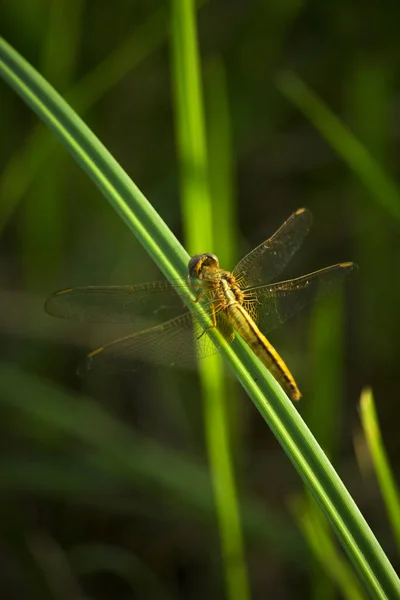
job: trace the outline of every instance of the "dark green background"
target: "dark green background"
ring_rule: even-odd
[[[202,404],[195,375],[147,367],[137,373],[82,381],[75,376],[76,365],[85,351],[110,338],[111,329],[54,321],[42,311],[45,297],[59,288],[89,284],[134,283],[158,278],[157,269],[110,206],[57,141],[45,155],[36,117],[3,83],[0,87],[0,358],[4,363],[0,375],[1,432],[0,591],[3,598],[222,598],[224,587],[217,528],[213,511],[204,440]],[[300,76],[361,141],[391,179],[398,178],[400,7],[395,3],[270,1],[248,2],[221,0],[205,3],[198,15],[206,110],[212,100],[213,65],[225,69],[234,159],[233,184],[237,228],[234,233],[238,258],[271,234],[295,209],[306,205],[314,214],[314,227],[304,247],[285,273],[288,278],[346,259],[359,263],[359,274],[334,299],[300,315],[270,337],[290,366],[305,396],[300,409],[396,566],[395,548],[378,489],[372,474],[361,474],[352,441],[359,424],[357,404],[362,386],[373,385],[383,436],[396,475],[400,450],[398,431],[399,294],[399,209],[387,210],[382,195],[372,193],[276,85],[281,71],[290,70]],[[61,94],[66,95],[119,49],[118,60],[106,62],[100,77],[86,80],[85,95],[79,87],[70,102],[143,191],[176,235],[182,239],[168,30],[168,2],[146,1],[20,0],[0,4],[1,34],[40,71]],[[248,399],[239,388],[232,402],[232,438],[239,490],[243,500],[245,547],[254,598],[316,598],[337,597],[316,567],[289,510],[288,500],[301,491],[300,480]],[[114,420],[128,428],[123,435]],[[72,398],[78,393],[94,401]]]

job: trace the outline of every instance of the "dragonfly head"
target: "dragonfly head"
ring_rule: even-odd
[[[219,261],[216,255],[212,254],[199,254],[192,257],[188,264],[189,276],[192,279],[201,279],[204,277],[204,273],[209,269],[219,269]]]

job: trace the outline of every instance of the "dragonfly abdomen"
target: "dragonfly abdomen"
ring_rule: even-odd
[[[243,307],[239,304],[235,303],[230,305],[227,309],[227,314],[232,325],[260,360],[266,366],[281,385],[286,391],[292,400],[300,400],[301,394],[292,375],[283,360],[273,346],[261,332],[254,321]]]

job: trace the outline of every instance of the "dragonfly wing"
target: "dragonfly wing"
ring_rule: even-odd
[[[310,212],[306,209],[299,209],[288,218],[272,237],[271,237],[245,256],[236,266],[233,273],[243,287],[257,286],[274,279],[284,268],[292,257],[300,247],[312,224],[312,217]]]
[[[150,363],[168,366],[191,367],[196,365],[197,358],[203,358],[218,352],[217,348],[191,313],[188,312],[165,323],[125,337],[100,347],[89,354],[78,370],[79,375],[84,375],[90,372],[106,371],[110,372],[135,371],[142,363]],[[234,333],[229,323],[223,319],[218,318],[218,327],[228,341],[232,342],[234,338]]]
[[[247,290],[245,291],[249,301],[244,304],[257,323],[263,333],[267,333],[293,316],[307,305],[332,290],[358,269],[354,263],[342,263],[334,265],[295,279]]]
[[[91,286],[62,290],[54,294],[47,299],[45,305],[46,312],[52,316],[79,321],[94,322],[125,323],[137,323],[143,326],[144,318],[147,325],[173,317],[182,312],[184,305],[178,294],[181,289],[184,294],[183,284],[174,286],[165,281],[157,281],[151,283],[128,286]]]

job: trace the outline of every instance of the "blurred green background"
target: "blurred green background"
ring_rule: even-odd
[[[135,373],[84,381],[75,376],[76,366],[86,351],[113,337],[115,328],[59,322],[43,313],[44,298],[59,288],[88,284],[126,284],[157,279],[160,275],[134,237],[77,165],[9,88],[0,84],[0,266],[0,385],[1,431],[0,593],[2,598],[95,599],[128,598],[221,598],[225,595],[220,545],[205,447],[202,402],[196,374],[149,367]],[[400,196],[397,190],[398,76],[400,7],[392,3],[270,1],[245,3],[234,0],[203,1],[198,18],[214,209],[219,221],[220,248],[197,248],[197,252],[218,252],[226,269],[277,229],[293,210],[306,205],[314,214],[314,229],[283,277],[296,276],[336,262],[352,260],[359,264],[359,275],[346,286],[269,336],[288,364],[305,396],[298,408],[337,469],[395,566],[400,566],[378,487],[364,457],[362,471],[352,441],[359,427],[358,400],[362,386],[373,385],[383,437],[396,475],[399,455],[398,359],[399,353],[398,287]],[[1,34],[65,96],[135,181],[176,235],[183,240],[169,32],[169,2],[149,1],[20,0],[0,5]],[[301,481],[242,389],[229,381],[228,409],[249,579],[253,598],[335,598],[344,597],[302,536],[292,501],[302,493]]]

